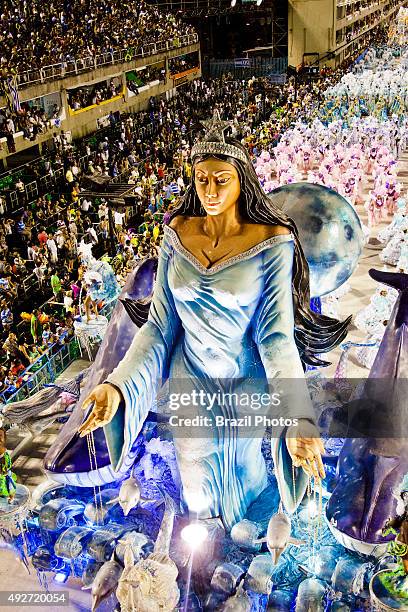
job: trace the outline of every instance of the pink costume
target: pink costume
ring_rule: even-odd
[[[372,147],[369,153],[366,168],[366,174],[371,174],[373,171],[375,167],[377,158],[377,147]]]
[[[376,225],[382,217],[382,210],[384,202],[384,195],[386,194],[381,194],[380,190],[372,190],[369,194],[369,199],[363,207],[367,210],[368,216],[368,224],[370,228]]]
[[[307,173],[308,171],[312,169],[313,165],[313,159],[312,150],[308,147],[303,149],[303,159],[302,170]]]
[[[387,191],[386,201],[387,211],[389,216],[393,216],[396,211],[396,203],[399,197],[400,193],[401,185],[394,180],[386,181],[385,187]]]

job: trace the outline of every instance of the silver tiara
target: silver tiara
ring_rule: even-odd
[[[235,158],[245,163],[248,159],[245,153],[232,144],[225,142],[225,137],[224,133],[226,129],[232,125],[232,121],[223,121],[220,116],[219,111],[215,110],[212,120],[201,121],[206,131],[204,138],[192,147],[191,156],[192,159],[199,156],[208,155],[223,155]]]

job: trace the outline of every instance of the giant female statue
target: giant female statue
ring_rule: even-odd
[[[190,389],[241,391],[251,379],[268,390],[280,381],[296,379],[292,386],[284,385],[280,411],[285,417],[299,418],[299,427],[280,428],[273,443],[273,452],[280,495],[289,512],[303,497],[308,474],[323,475],[322,444],[313,422],[313,411],[306,388],[302,363],[317,363],[316,353],[331,350],[346,336],[348,321],[341,323],[312,312],[309,307],[309,272],[294,223],[275,207],[262,191],[248,154],[240,143],[224,135],[225,125],[215,119],[208,123],[205,138],[192,148],[194,179],[165,232],[161,250],[155,290],[148,319],[135,336],[125,357],[102,384],[92,390],[82,407],[93,409],[79,429],[82,437],[103,426],[113,468],[120,474],[164,379],[181,382]],[[267,484],[266,467],[261,451],[262,435],[256,430],[240,436],[226,423],[212,427],[201,437],[181,435],[174,438],[185,503],[202,518],[220,516],[228,529],[239,520]],[[241,409],[234,401],[227,406],[219,404],[212,407],[212,415],[237,416]],[[208,410],[203,406],[197,412],[208,415]]]

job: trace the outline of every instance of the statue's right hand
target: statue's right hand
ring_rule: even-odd
[[[85,411],[92,403],[94,404],[91,412],[86,420],[78,429],[81,438],[95,430],[107,424],[112,420],[118,409],[120,403],[123,397],[118,389],[108,383],[97,385],[84,401],[82,407]]]

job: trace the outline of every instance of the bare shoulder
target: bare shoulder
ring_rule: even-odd
[[[177,215],[176,217],[172,218],[169,224],[170,227],[174,229],[178,229],[183,226],[183,225],[185,221],[185,217],[181,215]]]
[[[267,226],[266,226],[269,230],[270,236],[285,235],[290,235],[291,233],[290,229],[284,226],[276,225],[269,226],[271,225]]]
[[[183,235],[183,233],[189,233],[193,232],[198,229],[199,220],[197,217],[193,217],[180,215],[178,215],[172,219],[169,225],[172,229],[176,230],[179,235]]]
[[[251,229],[253,231],[258,235],[259,240],[266,240],[272,237],[282,235],[290,235],[290,229],[284,226],[279,225],[259,224],[254,224]]]

